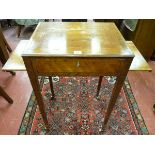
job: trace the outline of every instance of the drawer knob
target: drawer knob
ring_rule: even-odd
[[[79,60],[77,63],[77,67],[81,66],[80,65]]]

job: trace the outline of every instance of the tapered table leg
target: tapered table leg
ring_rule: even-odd
[[[40,87],[38,79],[38,77],[35,73],[32,66],[31,67],[31,62],[30,60],[25,58],[24,61],[25,65],[27,69],[27,72],[29,76],[30,81],[34,91],[34,93],[36,97],[36,98],[39,108],[41,114],[46,127],[46,130],[48,133],[49,129],[49,125],[46,113],[44,104],[42,96],[40,91]]]
[[[99,80],[97,89],[97,93],[96,96],[98,97],[100,91],[102,80],[103,76],[99,76]]]
[[[55,96],[53,86],[52,76],[49,76],[49,79],[51,91],[52,95],[51,99],[54,99]]]
[[[123,85],[124,81],[126,77],[127,76],[120,76],[122,77],[117,77],[117,78],[116,82],[112,91],[112,95],[109,103],[105,117],[103,124],[103,128],[107,123],[108,121],[110,116],[113,109],[118,96],[121,89]]]
[[[46,113],[44,104],[42,103],[44,103],[43,100],[42,96],[40,91],[37,90],[40,90],[40,86],[39,83],[38,78],[35,77],[30,75],[29,78],[30,76],[30,80],[35,94],[36,98],[39,108],[41,114],[45,124],[47,131],[49,131],[49,123],[48,122]]]

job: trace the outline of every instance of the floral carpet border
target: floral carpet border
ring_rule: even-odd
[[[128,79],[126,77],[125,83],[124,81],[123,89],[126,95],[128,105],[131,112],[132,118],[134,122],[139,135],[148,135],[149,133],[144,120],[140,111],[137,103],[132,91],[130,84]]]
[[[123,86],[124,93],[126,94],[126,97],[131,115],[137,130],[139,135],[147,135],[149,134],[148,130],[146,126],[143,118],[138,107],[138,105],[133,94],[130,84],[127,78],[126,79]],[[37,108],[37,104],[35,98],[34,92],[32,92],[31,96],[28,103],[25,113],[23,117],[22,122],[19,129],[18,134],[19,135],[29,135],[31,130],[31,126],[33,122],[34,116]],[[44,78],[41,78],[40,84],[41,82],[41,87],[42,87],[44,80]]]

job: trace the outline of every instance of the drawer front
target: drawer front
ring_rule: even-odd
[[[56,58],[50,57],[52,58],[33,58],[31,59],[35,72],[39,75],[47,75],[51,74],[60,75],[65,73],[67,75],[108,75],[112,75],[117,73],[120,74],[128,67],[129,63],[129,59],[115,58],[60,58],[54,57]]]

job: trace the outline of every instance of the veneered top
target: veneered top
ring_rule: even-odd
[[[25,71],[26,69],[22,58],[21,55],[25,48],[29,42],[29,40],[24,40],[20,41],[20,42],[16,48],[12,53],[10,57],[3,67],[2,69],[6,71],[11,71],[9,70],[16,71]],[[130,71],[151,71],[151,69],[149,65],[138,50],[132,41],[126,41],[127,46],[129,47],[131,51],[135,54],[135,56],[130,67]]]
[[[152,69],[151,68],[142,55],[136,47],[132,41],[126,41],[127,44],[130,49],[134,54],[135,56],[132,62],[130,67],[130,71],[152,71]]]
[[[105,23],[85,22],[43,22],[39,23],[30,40],[22,55],[23,56],[47,56],[70,57],[75,56],[80,57],[134,57],[134,55],[128,48],[124,39],[114,23]]]

